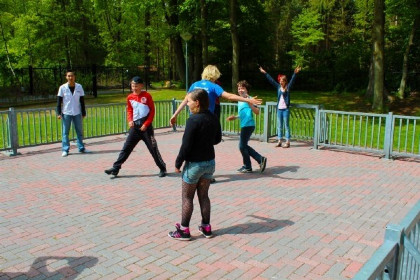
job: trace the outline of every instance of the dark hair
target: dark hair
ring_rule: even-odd
[[[201,89],[195,89],[189,93],[191,98],[193,101],[197,101],[198,100],[200,105],[200,109],[199,112],[203,112],[209,109],[209,99],[208,94],[205,90]]]
[[[143,84],[143,80],[138,76],[136,76],[132,78],[131,81],[133,83],[139,84]]]
[[[242,80],[237,83],[238,88],[239,86],[241,87],[245,87],[247,90],[248,91],[250,90],[251,86],[246,80]]]
[[[70,72],[74,74],[75,75],[76,75],[75,71],[72,69],[67,69],[66,71],[66,75]]]

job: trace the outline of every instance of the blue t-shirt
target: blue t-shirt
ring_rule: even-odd
[[[217,97],[220,97],[224,91],[220,86],[208,80],[201,80],[196,82],[191,85],[188,92],[190,92],[195,89],[203,89],[208,93],[209,99],[209,108],[208,108],[210,112],[214,113],[215,108],[215,104]]]
[[[255,128],[255,123],[252,110],[250,106],[247,102],[244,102],[238,101],[238,110],[240,122],[240,126],[241,128],[245,127],[249,127],[254,126]]]

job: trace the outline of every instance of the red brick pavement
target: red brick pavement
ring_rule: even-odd
[[[170,240],[166,233],[174,229],[173,224],[180,221],[180,175],[173,173],[174,161],[180,145],[182,133],[172,133],[167,128],[155,131],[160,150],[170,173],[166,178],[157,178],[158,170],[144,144],[140,143],[121,170],[119,178],[111,179],[102,171],[111,166],[124,142],[122,135],[86,140],[92,154],[77,154],[74,148],[67,158],[61,158],[60,144],[20,149],[21,155],[14,157],[0,156],[1,187],[0,206],[0,279],[147,279],[350,279],[382,243],[386,224],[399,222],[420,198],[420,170],[418,162],[407,160],[384,160],[376,156],[328,150],[315,150],[307,143],[293,142],[290,149],[274,148],[274,144],[252,141],[250,145],[269,159],[265,174],[237,174],[236,170],[242,165],[237,138],[228,138],[216,147],[216,184],[211,186],[212,224],[216,236],[210,240],[201,237],[196,227],[201,220],[197,201],[191,223],[193,240],[189,242]]]

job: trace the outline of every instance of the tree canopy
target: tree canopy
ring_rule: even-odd
[[[162,79],[176,79],[185,82],[185,43],[180,35],[186,31],[193,36],[188,42],[189,60],[189,77],[193,80],[199,79],[204,64],[216,64],[223,73],[222,79],[229,86],[232,76],[251,79],[257,74],[257,65],[262,65],[270,71],[290,73],[297,64],[303,67],[304,80],[319,80],[319,87],[313,85],[313,89],[362,90],[368,86],[369,72],[372,62],[374,39],[372,29],[377,24],[374,18],[374,0],[199,0],[150,0],[146,1],[122,0],[1,0],[0,5],[0,75],[4,81],[6,75],[12,76],[14,69],[31,67],[53,67],[60,64],[70,67],[86,65],[127,66],[153,66],[158,68]],[[420,64],[419,53],[419,0],[379,0],[384,2],[384,66],[385,78],[384,87],[390,92],[397,92],[403,86],[403,92],[399,94],[402,99],[407,92],[418,89]],[[409,83],[401,84],[404,70]]]

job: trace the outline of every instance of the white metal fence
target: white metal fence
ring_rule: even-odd
[[[412,157],[420,157],[420,117],[399,116],[391,114],[378,114],[322,110],[319,105],[297,104],[292,104],[290,116],[290,127],[292,139],[313,141],[313,145],[316,150],[320,146],[358,151],[378,153],[387,158],[399,156]],[[62,132],[61,121],[57,119],[54,108],[19,110],[11,108],[7,111],[0,111],[0,151],[9,151],[12,155],[17,153],[17,148],[60,142]],[[87,106],[87,116],[84,120],[84,138],[90,138],[124,133],[128,130],[126,118],[126,103]],[[275,102],[268,102],[264,105],[259,106],[260,114],[255,117],[256,128],[251,138],[266,141],[277,135],[277,111]],[[162,128],[169,127],[169,119],[182,101],[175,100],[155,101],[156,113],[153,124],[154,128]],[[223,133],[228,134],[240,134],[239,121],[225,121],[229,115],[237,115],[237,103],[221,103],[221,115],[220,119]],[[184,126],[189,113],[185,108],[177,118],[177,124],[174,128]],[[74,139],[75,133],[71,130],[70,138]]]
[[[385,234],[385,241],[377,250],[372,257],[361,269],[355,276],[353,280],[416,280],[420,279],[420,200],[410,211],[399,225],[388,225]]]

